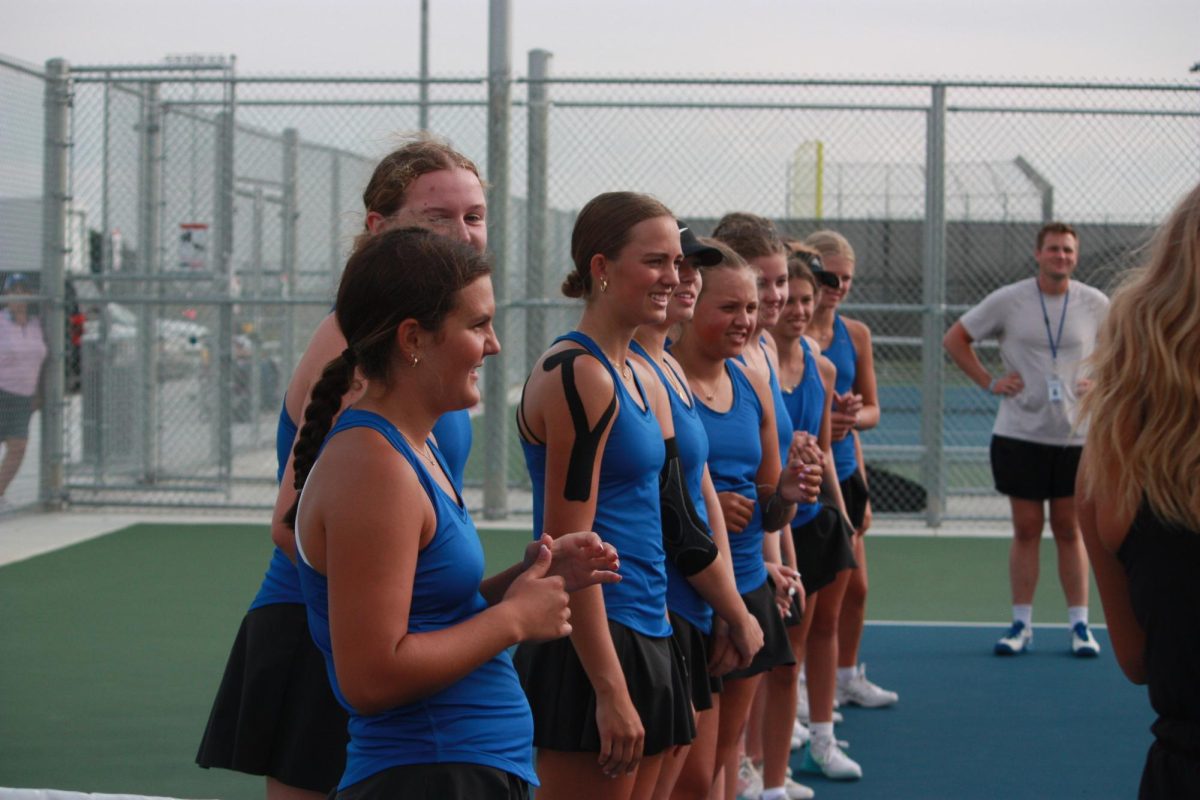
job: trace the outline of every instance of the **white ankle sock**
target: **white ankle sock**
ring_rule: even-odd
[[[1022,622],[1029,629],[1032,624],[1032,612],[1033,608],[1032,604],[1015,604],[1012,606],[1013,620]]]
[[[854,678],[857,673],[857,666],[853,666],[849,667],[837,667],[837,677],[838,683],[845,684]]]
[[[813,741],[822,740],[833,741],[834,735],[834,722],[815,722],[810,725],[810,729]]]
[[[780,786],[767,789],[764,789],[760,796],[761,800],[786,800],[787,796],[785,787]]]
[[[1073,628],[1077,623],[1081,622],[1087,625],[1088,621],[1088,606],[1069,606],[1068,612],[1069,625]]]

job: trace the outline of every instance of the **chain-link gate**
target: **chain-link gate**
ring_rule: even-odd
[[[1,243],[29,238],[16,213],[37,213],[55,198],[31,142],[53,141],[37,122],[43,97],[60,104],[69,146],[60,241],[42,232],[34,252],[62,253],[63,282],[45,317],[79,310],[85,322],[55,353],[68,375],[58,401],[63,481],[43,483],[42,500],[82,503],[267,508],[273,500],[274,431],[285,382],[316,323],[327,313],[351,240],[362,228],[361,192],[374,163],[427,112],[431,129],[478,162],[512,198],[503,211],[493,195],[492,246],[503,250],[498,325],[505,350],[501,392],[487,394],[466,475],[469,488],[498,484],[505,496],[485,501],[490,515],[529,511],[525,468],[508,419],[527,370],[553,336],[573,326],[579,307],[557,293],[569,266],[569,237],[576,210],[599,191],[633,189],[654,194],[702,234],[727,210],[745,210],[769,217],[788,235],[832,227],[846,235],[858,253],[855,287],[844,311],[872,327],[882,410],[880,426],[862,437],[879,513],[927,520],[1004,518],[1007,507],[991,488],[986,452],[996,402],[946,365],[940,337],[956,316],[998,286],[1031,274],[1035,232],[1045,219],[1063,219],[1080,230],[1080,280],[1103,288],[1133,261],[1150,228],[1200,176],[1200,91],[1186,86],[880,81],[553,78],[548,53],[532,52],[527,76],[504,85],[514,93],[503,136],[497,130],[487,78],[433,79],[426,102],[415,79],[238,77],[230,64],[71,68],[53,61],[46,72],[0,60],[0,94],[5,116],[30,121],[19,140],[0,132],[0,153],[30,168],[0,172]],[[995,367],[994,348],[980,352]]]

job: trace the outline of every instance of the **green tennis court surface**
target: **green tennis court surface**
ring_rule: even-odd
[[[232,639],[264,571],[271,547],[265,525],[140,525],[0,569],[0,785],[238,800],[262,797],[262,779],[195,767],[193,759]],[[871,620],[944,624],[871,625],[866,634],[862,656],[873,680],[902,694],[899,706],[885,710],[848,709],[838,732],[866,774],[857,784],[838,784],[799,775],[824,797],[890,798],[1133,797],[1152,719],[1143,691],[1122,679],[1102,630],[1097,635],[1105,649],[1098,661],[1078,661],[1067,656],[1065,628],[1038,629],[1034,654],[1014,659],[994,659],[989,650],[1007,616],[1006,539],[870,537]],[[1052,543],[1043,546],[1042,582],[1034,622],[1063,623],[1066,616],[1057,582]],[[493,571],[516,559],[528,536],[524,531],[482,531],[481,536]],[[1098,599],[1093,591],[1093,622],[1101,622]]]

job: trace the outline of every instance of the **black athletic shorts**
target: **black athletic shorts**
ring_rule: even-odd
[[[856,469],[853,473],[839,484],[847,510],[848,519],[856,532],[861,529],[865,520],[865,514],[870,495],[861,469]]]
[[[990,447],[990,457],[996,491],[1014,498],[1037,501],[1074,497],[1076,475],[1082,447],[1069,445],[1063,446],[1042,444],[1001,436],[993,435]]]
[[[32,415],[32,397],[15,394],[0,390],[0,441],[11,439],[27,439],[30,419]]]

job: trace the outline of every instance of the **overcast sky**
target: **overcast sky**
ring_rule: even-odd
[[[1152,79],[1192,84],[1200,79],[1188,69],[1200,59],[1200,2],[1193,0],[689,0],[608,0],[511,0],[514,73],[524,75],[527,50],[540,47],[554,53],[553,72],[558,75],[687,75],[990,78]],[[0,54],[39,64],[55,56],[77,64],[145,63],[181,53],[236,54],[239,74],[297,73],[414,75],[418,68],[419,0],[107,0],[2,0],[4,25],[0,26]],[[431,71],[436,75],[475,75],[487,72],[488,0],[431,0]]]

